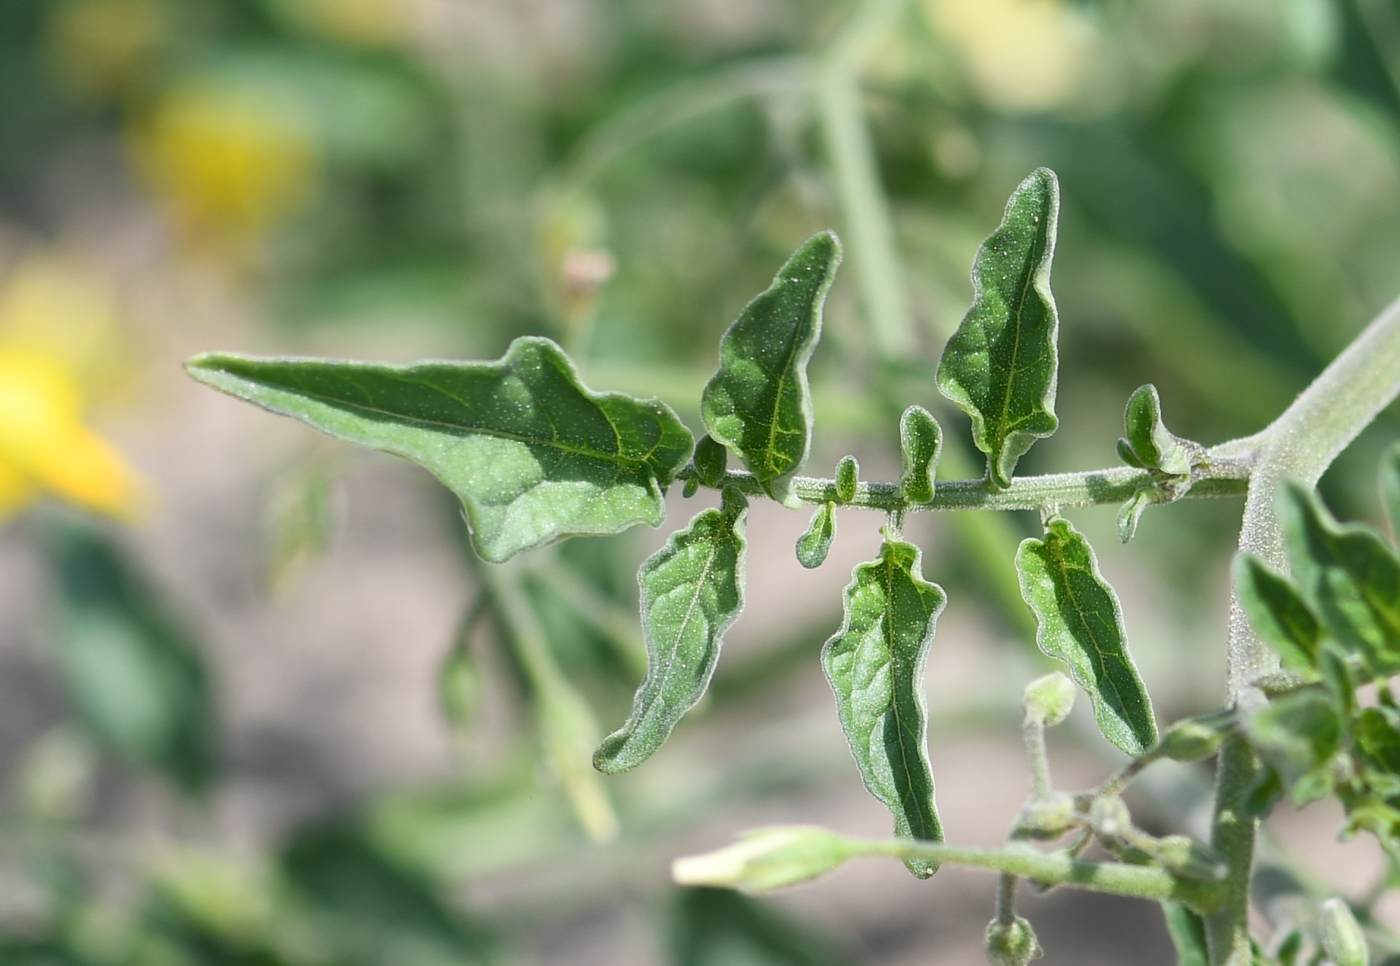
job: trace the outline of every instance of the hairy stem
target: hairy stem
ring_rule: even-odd
[[[1312,487],[1335,458],[1376,415],[1400,394],[1400,303],[1390,304],[1281,416],[1255,437],[1238,442],[1241,451],[1252,450],[1253,459],[1239,544],[1240,551],[1257,554],[1275,568],[1287,571],[1284,536],[1274,507],[1279,483],[1292,477]],[[1258,820],[1247,817],[1244,807],[1258,768],[1257,759],[1244,743],[1236,739],[1223,750],[1218,774],[1212,844],[1229,864],[1227,901],[1207,921],[1212,966],[1248,966],[1251,960],[1247,918],[1250,893],[1250,875]],[[1263,700],[1254,682],[1277,668],[1277,658],[1251,629],[1236,591],[1230,603],[1228,661],[1229,704],[1234,707]]]
[[[1014,478],[1007,489],[994,490],[985,479],[938,481],[932,501],[912,503],[902,496],[897,482],[861,482],[853,499],[841,504],[833,479],[794,477],[790,489],[802,502],[817,505],[833,502],[849,507],[905,512],[952,510],[1027,510],[1054,511],[1066,508],[1123,503],[1139,489],[1155,482],[1150,471],[1125,466],[1081,472]],[[1215,458],[1185,495],[1194,497],[1239,495],[1245,493],[1250,471],[1249,462],[1238,459]],[[714,485],[718,490],[733,485],[749,496],[766,496],[763,486],[749,473],[730,472]],[[684,480],[694,477],[694,467],[688,467],[677,477]]]
[[[852,855],[886,855],[903,859],[922,859],[933,862],[999,872],[1051,885],[1064,885],[1087,890],[1158,901],[1166,899],[1180,902],[1200,913],[1209,913],[1217,909],[1223,896],[1223,884],[1180,879],[1162,868],[1124,863],[1078,860],[1062,852],[1042,852],[1030,846],[1011,846],[1001,849],[961,847],[910,839],[894,839],[879,841],[853,841]]]

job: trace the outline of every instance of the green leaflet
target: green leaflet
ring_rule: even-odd
[[[1400,669],[1400,561],[1375,531],[1361,525],[1338,525],[1316,496],[1296,483],[1286,483],[1280,490],[1277,511],[1285,531],[1294,577],[1306,602],[1335,640],[1364,657],[1373,676],[1389,675]]]
[[[835,486],[837,498],[841,503],[849,503],[856,495],[858,488],[859,466],[855,456],[847,455],[839,462],[835,472]]]
[[[815,569],[825,561],[836,534],[836,508],[834,503],[828,502],[819,507],[813,516],[806,531],[800,536],[796,543],[796,555],[800,564],[806,569]]]
[[[822,232],[806,240],[783,266],[768,289],[749,303],[721,340],[719,368],[704,389],[701,409],[705,426],[712,437],[738,454],[751,472],[777,495],[785,491],[784,481],[805,463],[810,449],[813,410],[806,368],[820,335],[823,305],[841,257],[840,243],[832,232]]]
[[[920,406],[912,405],[903,414],[899,424],[902,461],[900,492],[906,500],[925,504],[933,499],[935,487],[934,476],[941,449],[941,429],[933,416]]]
[[[1368,764],[1390,775],[1400,775],[1400,716],[1394,709],[1382,706],[1363,709],[1352,723],[1354,737]]]
[[[1162,422],[1160,400],[1155,386],[1149,384],[1141,387],[1131,395],[1125,411],[1126,438],[1119,440],[1118,451],[1125,461],[1137,467],[1153,469],[1172,476],[1185,476],[1190,473],[1195,452],[1199,447],[1172,434]]]
[[[727,469],[728,450],[707,434],[703,436],[696,442],[693,458],[697,478],[706,485],[713,487],[719,484]]]
[[[1313,675],[1317,662],[1320,630],[1316,619],[1288,579],[1273,572],[1258,558],[1250,554],[1240,554],[1234,563],[1234,581],[1244,610],[1255,632],[1279,653],[1285,668],[1306,675]]]
[[[1055,516],[1047,522],[1044,539],[1026,538],[1015,555],[1022,595],[1038,620],[1037,643],[1044,653],[1067,664],[1072,677],[1090,695],[1100,730],[1111,743],[1130,755],[1140,754],[1157,742],[1157,733],[1150,700],[1127,649],[1126,634],[1117,597],[1101,575],[1092,548],[1067,520]]]
[[[406,367],[311,359],[263,359],[223,354],[198,355],[185,364],[192,377],[230,394],[303,421],[331,435],[404,457],[430,470],[459,496],[465,506],[475,548],[492,563],[569,535],[617,533],[641,522],[657,527],[665,517],[663,493],[690,455],[693,438],[666,404],[615,393],[594,393],[585,388],[562,350],[546,338],[522,337],[496,362],[425,362]]]
[[[740,494],[726,489],[723,508],[704,510],[646,561],[639,572],[642,625],[648,653],[648,671],[636,693],[630,716],[621,728],[603,741],[592,758],[595,768],[609,774],[627,771],[644,761],[660,747],[682,715],[698,702],[708,685],[717,662],[723,635],[738,617],[744,605],[745,523],[747,508]]]
[[[1049,169],[1036,169],[1010,197],[1000,227],[983,242],[973,266],[974,302],[945,348],[936,375],[940,391],[971,416],[976,447],[988,455],[988,478],[998,488],[1008,487],[1015,464],[1037,439],[1051,435],[1059,425],[1053,411],[1056,394],[1058,317],[1050,286],[1050,272],[1056,236],[1059,201],[1058,179]]]
[[[1178,966],[1209,966],[1209,952],[1204,921],[1187,907],[1177,902],[1163,901],[1161,903],[1169,934],[1176,952]]]
[[[920,570],[920,551],[912,544],[886,540],[878,560],[857,566],[844,592],[845,616],[841,629],[822,647],[821,662],[835,694],[841,723],[868,790],[893,811],[896,835],[941,842],[942,830],[934,799],[934,782],[926,748],[927,722],[924,670],[937,619],[947,600],[940,587],[923,579]],[[917,875],[925,878],[937,870],[933,863],[911,860],[905,863]]]

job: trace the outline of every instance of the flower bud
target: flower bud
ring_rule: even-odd
[[[1346,902],[1338,897],[1324,901],[1319,910],[1319,937],[1327,957],[1337,966],[1368,966],[1370,959],[1368,946],[1360,927]]]
[[[1113,841],[1123,841],[1135,831],[1131,821],[1130,813],[1121,799],[1114,797],[1100,797],[1093,802],[1090,813],[1090,823],[1095,835],[1106,844]]]
[[[984,938],[984,948],[988,961],[993,966],[1024,966],[1044,954],[1027,919],[1017,916],[1010,924],[995,919],[988,925]]]
[[[1156,839],[1145,839],[1136,843],[1144,851],[1159,865],[1180,878],[1202,882],[1219,882],[1224,880],[1228,873],[1228,865],[1213,849],[1189,837],[1180,835],[1172,835]]]
[[[1059,838],[1078,824],[1073,797],[1064,793],[1055,793],[1047,799],[1028,802],[1022,809],[1017,817],[1015,831],[1017,835],[1039,840],[1050,840]]]
[[[842,503],[849,503],[855,496],[857,491],[859,470],[857,461],[854,456],[848,455],[841,460],[837,467],[835,477],[835,485],[837,500]]]
[[[808,881],[835,869],[853,854],[846,839],[828,830],[811,826],[779,826],[750,831],[733,845],[702,855],[679,858],[672,863],[672,878],[677,884],[730,888],[749,893],[764,892]]]
[[[1076,694],[1075,685],[1062,673],[1054,672],[1030,682],[1023,693],[1023,704],[1027,720],[1038,720],[1047,727],[1052,727],[1064,721],[1073,707]]]
[[[1236,722],[1232,713],[1214,713],[1179,721],[1172,725],[1162,737],[1159,746],[1162,754],[1176,761],[1194,763],[1217,753],[1233,729]]]

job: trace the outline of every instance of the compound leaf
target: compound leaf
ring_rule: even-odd
[[[1053,411],[1056,394],[1058,316],[1049,283],[1059,208],[1059,188],[1054,172],[1040,167],[1021,183],[1009,199],[1000,227],[983,242],[973,266],[974,302],[945,348],[937,372],[938,389],[972,418],[975,445],[988,456],[988,479],[1000,489],[1008,486],[1016,462],[1037,439],[1051,435],[1059,425]]]
[[[1250,554],[1241,554],[1234,563],[1235,583],[1244,610],[1254,630],[1279,653],[1285,667],[1295,672],[1312,675],[1317,665],[1320,629],[1317,620],[1290,580],[1272,571],[1258,558]]]
[[[934,477],[941,448],[941,429],[933,416],[920,406],[914,405],[906,409],[899,422],[902,462],[900,489],[904,499],[925,504],[933,499],[935,487]]]
[[[1293,572],[1302,596],[1330,634],[1342,645],[1364,657],[1373,675],[1388,675],[1400,670],[1400,560],[1374,530],[1358,524],[1339,525],[1311,492],[1296,483],[1285,483],[1279,493],[1278,512],[1284,528]]]
[[[836,696],[840,720],[867,789],[893,812],[896,835],[941,842],[942,830],[934,799],[934,782],[926,747],[927,721],[924,670],[937,619],[947,601],[941,587],[922,579],[919,549],[910,543],[886,540],[878,560],[857,566],[844,593],[845,615],[842,627],[822,646],[822,664]],[[921,878],[932,874],[938,866],[925,861],[907,860],[908,868]]]
[[[639,573],[642,624],[648,655],[648,670],[635,695],[631,713],[621,728],[603,741],[593,756],[594,767],[605,773],[619,773],[639,765],[662,745],[680,718],[701,699],[716,667],[724,634],[738,617],[744,604],[746,506],[737,491],[726,490],[723,508],[705,510],[695,516],[686,528],[672,535],[665,546],[645,561]]]
[[[721,339],[719,368],[704,389],[701,412],[709,435],[735,452],[760,482],[780,481],[799,470],[809,455],[812,426],[812,404],[806,368],[820,335],[823,306],[842,255],[837,236],[828,231],[812,236],[797,249],[777,275],[769,288],[749,303]]]
[[[1090,694],[1099,728],[1109,741],[1128,754],[1138,755],[1157,742],[1157,732],[1150,700],[1128,650],[1119,600],[1100,573],[1095,555],[1085,538],[1065,519],[1056,517],[1048,521],[1043,539],[1028,538],[1020,545],[1016,557],[1022,595],[1037,619],[1037,643],[1044,654],[1066,663],[1074,680]]]
[[[836,508],[834,503],[828,502],[819,507],[812,518],[807,529],[796,541],[796,555],[803,568],[815,569],[825,561],[836,534]]]
[[[582,385],[571,362],[559,347],[545,338],[523,337],[514,341],[503,358],[494,362],[424,362],[406,367],[315,359],[264,359],[226,354],[201,355],[187,361],[187,370],[197,380],[343,439],[404,457],[430,470],[463,500],[476,550],[488,561],[501,562],[520,552],[571,535],[617,533],[641,522],[657,527],[665,517],[663,494],[690,455],[693,439],[673,411],[662,402],[615,393],[593,393]]]

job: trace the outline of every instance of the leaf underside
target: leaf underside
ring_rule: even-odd
[[[997,487],[1008,487],[1015,464],[1037,439],[1051,435],[1059,425],[1053,410],[1056,396],[1058,316],[1049,284],[1059,208],[1059,185],[1053,172],[1041,167],[1024,180],[1009,199],[1000,227],[983,242],[973,266],[974,301],[945,348],[937,372],[938,389],[971,417],[975,445],[988,456],[988,477]]]
[[[841,629],[823,645],[821,662],[835,694],[840,720],[867,789],[893,812],[896,835],[940,842],[944,836],[934,800],[934,782],[926,746],[928,716],[923,674],[937,619],[947,600],[941,588],[921,577],[919,548],[906,542],[886,541],[877,560],[857,566],[844,593],[845,615]],[[924,878],[936,871],[936,864],[911,859],[906,863],[913,873]]]
[[[811,444],[812,408],[807,366],[820,335],[823,306],[842,255],[837,236],[828,231],[812,236],[799,247],[779,272],[769,288],[749,303],[721,339],[719,369],[704,388],[701,411],[709,435],[735,452],[760,482],[778,481],[796,472],[807,460]]]
[[[727,493],[726,507],[699,512],[685,529],[672,535],[665,546],[646,560],[638,574],[643,632],[648,653],[648,670],[636,693],[631,713],[622,727],[603,741],[593,756],[594,767],[607,774],[626,771],[642,763],[662,745],[680,718],[701,699],[710,681],[719,656],[723,635],[739,616],[744,604],[745,527],[746,509],[739,498],[731,502]]]
[[[1100,730],[1110,742],[1128,754],[1138,755],[1157,742],[1157,732],[1150,700],[1127,648],[1127,641],[1119,601],[1100,573],[1095,555],[1085,538],[1064,518],[1051,518],[1042,539],[1029,538],[1022,543],[1016,556],[1022,594],[1037,619],[1037,642],[1044,654],[1066,663],[1074,680],[1089,693]]]
[[[199,381],[283,415],[291,416],[341,439],[401,456],[430,470],[463,501],[476,550],[488,561],[501,562],[521,552],[571,535],[616,533],[642,522],[657,527],[664,518],[663,492],[691,455],[692,437],[673,411],[661,401],[587,390],[563,350],[546,338],[524,337],[515,340],[503,358],[493,362],[425,362],[405,367],[341,361],[211,354],[190,359],[186,369]]]
[[[1400,560],[1373,529],[1354,524],[1339,525],[1314,494],[1296,483],[1287,483],[1281,488],[1277,511],[1284,528],[1293,574],[1302,596],[1329,634],[1346,648],[1362,656],[1373,675],[1388,675],[1400,670]]]

